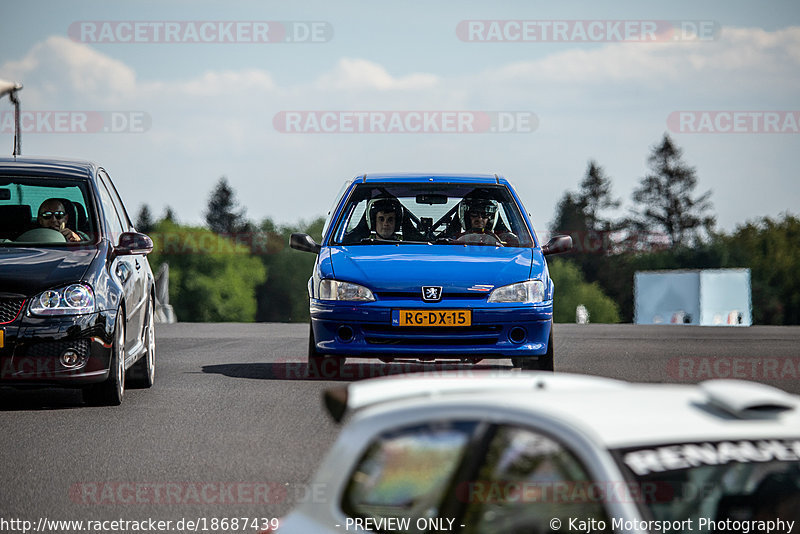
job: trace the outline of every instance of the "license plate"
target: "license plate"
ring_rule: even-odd
[[[397,321],[392,322],[397,326],[435,327],[439,326],[444,327],[452,327],[471,326],[471,310],[397,310]]]
[[[4,329],[0,328],[0,348],[4,348]]]

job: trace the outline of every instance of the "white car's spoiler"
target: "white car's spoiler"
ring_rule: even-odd
[[[494,371],[488,372],[470,372],[469,377],[458,371],[447,371],[435,376],[413,375],[402,377],[384,377],[366,380],[326,390],[324,394],[324,402],[329,413],[336,422],[340,422],[348,413],[370,406],[404,399],[476,392],[518,393],[539,391],[548,392],[603,390],[616,390],[634,385],[624,381],[601,377],[563,373]],[[800,408],[800,398],[768,385],[740,380],[716,379],[699,383],[695,386],[705,396],[709,405],[741,419],[772,418],[779,413]]]
[[[504,393],[511,392],[532,392],[536,390],[557,391],[584,391],[592,389],[616,389],[628,386],[627,382],[606,378],[584,375],[562,373],[494,371],[488,372],[470,372],[469,376],[465,376],[465,372],[454,371],[438,373],[435,377],[420,375],[411,375],[403,377],[383,377],[352,383],[347,386],[329,389],[324,392],[324,400],[327,410],[336,422],[340,422],[348,412],[358,410],[368,406],[407,398],[436,396],[441,394],[495,391]]]

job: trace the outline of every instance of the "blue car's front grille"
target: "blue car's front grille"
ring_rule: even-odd
[[[381,345],[449,345],[456,346],[493,345],[497,343],[501,330],[501,326],[489,325],[483,325],[467,327],[444,327],[416,328],[396,327],[385,325],[364,325],[363,328],[365,341],[370,344]]]
[[[422,296],[421,291],[409,292],[375,292],[376,296],[380,299],[392,299],[415,300],[422,302]],[[484,292],[475,292],[451,293],[443,292],[441,299],[441,301],[446,301],[451,299],[468,300],[486,300],[488,294]]]

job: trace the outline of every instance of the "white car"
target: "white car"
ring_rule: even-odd
[[[797,532],[800,528],[800,397],[758,383],[717,379],[696,385],[637,384],[588,376],[521,372],[504,374],[443,374],[436,377],[377,378],[330,390],[324,395],[327,408],[336,420],[349,419],[311,483],[326,496],[300,505],[280,522],[279,533],[408,532],[509,533],[588,532]]]

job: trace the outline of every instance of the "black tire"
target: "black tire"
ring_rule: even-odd
[[[338,356],[326,356],[322,355],[317,351],[314,336],[313,328],[310,324],[309,332],[308,359],[307,371],[309,377],[334,379],[340,377],[346,358]]]
[[[524,370],[536,370],[554,372],[554,351],[553,330],[552,323],[548,340],[548,347],[546,353],[535,359],[528,357],[516,357],[512,358],[512,364],[514,367],[518,367]]]
[[[552,323],[548,340],[548,348],[546,353],[538,358],[539,359],[535,362],[536,366],[534,368],[538,370],[553,372],[554,370],[554,350],[553,327]]]
[[[109,376],[104,382],[87,387],[83,391],[84,401],[90,405],[101,406],[115,406],[120,405],[124,396],[125,386],[125,371],[124,367],[125,353],[124,341],[125,337],[125,317],[121,311],[116,320],[109,369]]]
[[[156,350],[155,339],[155,333],[154,302],[152,298],[148,300],[148,309],[145,320],[144,339],[144,344],[146,348],[145,354],[129,369],[126,379],[129,388],[140,388],[144,389],[152,387],[154,383]]]

